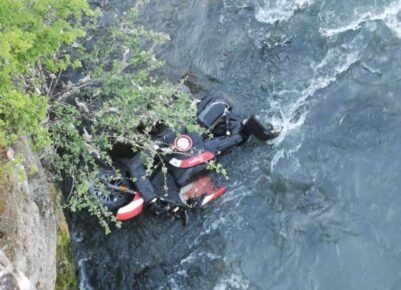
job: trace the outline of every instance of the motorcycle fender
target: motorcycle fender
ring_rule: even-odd
[[[144,201],[142,197],[140,197],[139,193],[136,193],[134,198],[132,202],[121,208],[117,211],[116,218],[119,221],[125,221],[133,218],[141,213],[143,208]]]

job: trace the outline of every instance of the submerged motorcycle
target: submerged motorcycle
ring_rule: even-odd
[[[161,161],[167,167],[167,171],[160,169],[154,171],[149,177],[146,173],[146,168],[139,153],[132,158],[119,158],[113,161],[118,163],[122,173],[127,178],[116,178],[116,173],[112,170],[102,169],[100,178],[102,186],[92,185],[89,190],[101,203],[114,213],[117,220],[124,221],[131,219],[140,214],[145,207],[156,214],[164,214],[168,216],[185,216],[187,211],[192,208],[203,207],[226,192],[226,186],[215,186],[208,168],[208,163],[236,147],[245,144],[252,135],[263,142],[277,137],[281,131],[270,124],[264,126],[254,115],[244,121],[226,99],[210,96],[202,99],[198,105],[197,122],[209,133],[204,136],[196,133],[184,131],[179,134],[170,129],[165,129],[155,137],[157,150],[169,147],[171,153],[161,155],[163,160],[155,160],[155,162]]]

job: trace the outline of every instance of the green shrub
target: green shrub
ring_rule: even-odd
[[[116,219],[88,193],[88,188],[97,178],[99,159],[111,165],[108,151],[117,142],[130,144],[134,151],[147,151],[148,173],[153,170],[152,158],[161,153],[155,151],[151,133],[156,126],[166,126],[178,130],[184,126],[192,130],[199,130],[194,123],[195,103],[185,94],[176,90],[170,83],[157,77],[164,64],[155,58],[153,48],[169,39],[166,35],[146,30],[136,24],[139,6],[122,14],[116,22],[107,27],[98,27],[99,12],[91,10],[86,0],[0,0],[0,147],[12,144],[21,136],[28,136],[36,148],[47,148],[45,156],[57,180],[70,179],[72,184],[71,193],[68,198],[68,205],[72,211],[87,209],[92,215],[97,216],[101,225],[109,232],[108,222]],[[68,74],[63,72],[80,74],[80,80],[74,83],[68,80]]]
[[[38,0],[34,1],[22,0],[0,0],[0,132],[0,147],[15,142],[19,136],[26,135],[32,137],[33,144],[41,148],[50,143],[48,133],[44,123],[47,111],[47,97],[49,93],[43,73],[49,72],[56,72],[66,68],[70,63],[69,57],[60,53],[61,45],[70,45],[78,37],[82,37],[85,33],[79,20],[83,15],[92,13],[86,0]]]
[[[84,39],[75,45],[79,49],[72,49],[71,54],[75,56],[73,60],[83,64],[79,71],[83,80],[66,91],[59,92],[55,97],[56,102],[52,103],[55,114],[51,129],[55,147],[60,154],[56,156],[53,169],[61,177],[70,176],[73,181],[72,195],[69,200],[69,206],[73,211],[85,208],[98,217],[101,224],[109,231],[107,221],[116,219],[87,193],[89,186],[97,179],[97,159],[112,165],[107,153],[116,142],[130,144],[134,151],[147,150],[148,172],[153,170],[153,157],[161,152],[155,152],[151,133],[155,126],[166,126],[178,130],[184,126],[193,130],[199,130],[194,123],[196,105],[194,101],[167,82],[157,77],[157,71],[164,64],[155,58],[152,48],[168,39],[165,35],[146,30],[136,25],[138,8],[134,8],[122,15],[110,27],[99,29],[96,25],[88,26],[87,34],[91,36],[91,43]]]

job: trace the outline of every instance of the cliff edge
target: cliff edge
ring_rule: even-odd
[[[19,165],[9,164],[7,169],[2,174],[0,182],[0,255],[0,289],[54,289],[57,272],[56,250],[57,244],[57,214],[58,194],[49,182],[37,156],[26,143],[20,142],[13,147],[17,158],[23,160]],[[20,288],[10,288],[13,282]]]

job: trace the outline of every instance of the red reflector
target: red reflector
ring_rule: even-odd
[[[192,149],[193,143],[192,139],[187,135],[182,135],[174,139],[174,146],[178,151],[182,152],[186,152]]]

